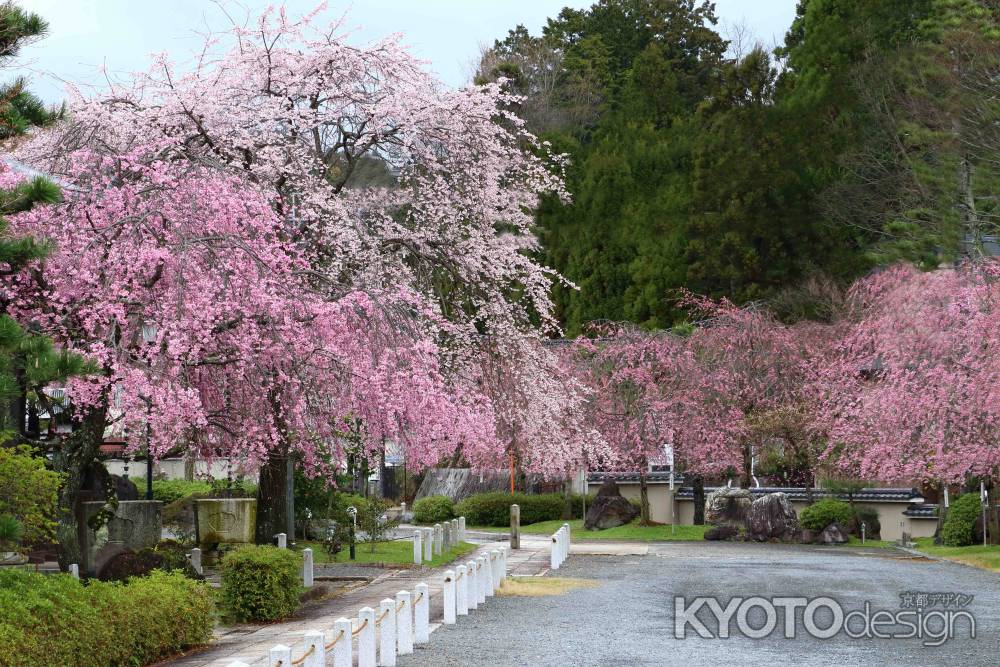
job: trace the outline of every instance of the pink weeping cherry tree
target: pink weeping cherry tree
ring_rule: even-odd
[[[361,46],[349,43],[341,26],[320,24],[321,10],[296,21],[275,9],[210,39],[192,67],[177,67],[161,56],[150,70],[94,94],[76,90],[68,120],[23,146],[19,156],[67,183],[67,202],[17,221],[17,229],[53,240],[55,254],[19,279],[22,316],[39,322],[61,342],[102,362],[103,376],[74,382],[69,391],[93,442],[110,419],[125,424],[131,449],[143,448],[147,431],[154,456],[182,445],[210,454],[238,456],[261,465],[259,537],[285,526],[284,462],[294,453],[315,473],[340,460],[338,423],[360,422],[362,454],[370,457],[389,440],[401,442],[412,465],[425,466],[464,450],[476,466],[499,468],[513,449],[540,427],[527,413],[549,417],[541,451],[522,458],[531,470],[560,473],[600,443],[575,423],[582,387],[550,376],[559,363],[539,336],[557,331],[548,289],[559,276],[530,259],[532,210],[543,192],[563,196],[560,160],[525,130],[499,85],[448,90],[435,81],[395,38]],[[491,381],[487,373],[504,365],[518,376],[514,393]]]

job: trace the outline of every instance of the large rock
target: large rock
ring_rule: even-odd
[[[116,491],[116,495],[119,501],[136,501],[141,499],[136,484],[127,477],[123,476],[113,475],[112,477]]]
[[[830,524],[819,534],[818,541],[824,544],[843,544],[849,541],[847,532],[837,521]]]
[[[723,487],[712,492],[706,497],[705,508],[705,517],[706,523],[714,525],[729,525],[739,527],[745,526],[747,517],[752,501],[752,493],[747,489]]]
[[[774,539],[785,541],[790,541],[796,539],[799,529],[797,516],[785,493],[771,493],[758,498],[752,501],[747,517],[748,538],[757,541],[768,541]]]
[[[589,530],[601,530],[627,524],[639,515],[639,510],[621,495],[616,482],[612,479],[606,479],[602,484],[594,501],[587,512],[584,525]]]

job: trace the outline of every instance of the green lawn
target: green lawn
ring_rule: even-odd
[[[934,545],[932,537],[917,538],[917,548],[924,553],[941,558],[993,571],[1000,571],[1000,546],[994,545],[978,545],[963,547],[950,547]]]
[[[674,526],[666,525],[641,526],[636,522],[626,525],[599,531],[591,531],[583,528],[583,520],[569,520],[572,540],[610,540],[633,541],[695,541],[702,540],[707,526],[678,525]],[[535,534],[550,535],[557,531],[566,522],[558,520],[525,525],[521,527],[522,534]],[[467,529],[494,532],[509,532],[509,528],[495,527],[471,527]]]
[[[894,542],[891,541],[866,539],[863,545],[861,539],[853,536],[849,536],[849,546],[859,546],[879,548],[890,548],[894,546]]]
[[[312,548],[314,555],[314,560],[316,564],[333,562],[340,563],[354,562],[360,564],[413,564],[413,547],[412,540],[394,540],[375,543],[374,552],[370,544],[360,543],[356,545],[356,559],[351,561],[349,557],[349,549],[346,547],[334,557],[330,556],[320,542],[301,541],[296,545],[302,548]],[[458,557],[474,550],[476,546],[466,542],[461,542],[447,553],[437,556],[430,562],[424,561],[424,564],[432,567],[445,564]]]

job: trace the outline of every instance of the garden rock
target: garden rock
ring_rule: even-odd
[[[745,526],[747,517],[752,501],[752,493],[746,489],[724,487],[714,491],[706,497],[705,510],[705,519],[707,523],[714,525],[729,525],[738,527]]]
[[[584,525],[589,530],[601,530],[627,524],[637,517],[640,510],[622,496],[615,481],[612,479],[608,479],[603,482],[593,503],[587,512]]]
[[[748,514],[747,522],[749,539],[757,541],[767,541],[773,539],[788,541],[795,540],[799,528],[797,516],[785,493],[771,493],[758,498],[751,503]]]
[[[820,533],[818,541],[824,544],[843,544],[849,541],[847,532],[839,523],[835,522],[829,525]]]
[[[739,530],[735,527],[731,525],[712,526],[704,533],[704,540],[715,541],[731,540],[736,538],[739,534]]]

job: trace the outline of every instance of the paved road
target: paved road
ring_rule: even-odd
[[[911,558],[891,550],[712,543],[651,545],[644,555],[572,555],[558,575],[600,580],[600,586],[549,598],[495,598],[455,626],[441,627],[432,634],[430,645],[399,661],[400,667],[456,665],[522,666],[575,665],[625,666],[646,665],[857,665],[1000,665],[1000,576],[955,564]],[[958,622],[956,631],[960,636],[935,648],[923,646],[920,639],[853,639],[842,634],[826,640],[808,637],[802,627],[802,609],[797,610],[796,639],[784,639],[784,610],[777,609],[777,630],[766,639],[739,637],[735,617],[731,623],[735,635],[728,639],[699,639],[689,625],[685,640],[674,638],[674,596],[718,595],[724,607],[732,596],[831,596],[849,613],[870,601],[872,610],[900,611],[902,592],[956,592],[975,596],[967,608],[976,617],[977,637],[969,640],[966,626]],[[748,617],[752,627],[761,627],[767,620],[761,608],[752,608]],[[697,615],[713,633],[718,628],[707,606]],[[816,614],[816,623],[824,628],[831,618],[827,609]]]

